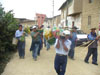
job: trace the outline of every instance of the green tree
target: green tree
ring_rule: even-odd
[[[16,19],[15,19],[13,14],[12,11],[6,12],[5,13],[4,9],[0,3],[0,53],[3,52],[15,50],[15,46],[13,45],[12,44],[12,40],[14,36],[15,32],[16,31],[18,27],[18,23]]]

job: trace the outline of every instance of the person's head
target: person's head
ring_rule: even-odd
[[[37,31],[37,27],[35,26],[32,27],[32,28],[35,33]]]
[[[91,32],[94,33],[95,33],[96,28],[91,28]]]
[[[64,32],[63,30],[63,35],[60,35],[64,37],[65,37],[66,41],[68,39],[70,35],[70,31],[66,30]]]
[[[19,30],[22,31],[22,25],[19,25]]]
[[[76,32],[77,28],[78,27],[73,27],[72,30],[72,32]]]

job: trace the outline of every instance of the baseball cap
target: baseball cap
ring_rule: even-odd
[[[66,30],[62,32],[64,33],[62,34],[66,35],[70,35],[70,31],[68,30]]]
[[[36,26],[33,26],[32,29],[37,28]]]

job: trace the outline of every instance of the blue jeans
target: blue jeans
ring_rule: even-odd
[[[92,58],[92,63],[97,63],[97,57],[98,53],[97,52],[97,48],[88,48],[88,52],[86,58],[85,56],[85,61],[88,62],[90,56],[93,55]]]
[[[40,55],[40,52],[43,46],[42,39],[40,39],[38,51],[38,55]]]
[[[25,42],[18,41],[18,52],[20,57],[24,57],[25,55]]]
[[[62,56],[56,55],[55,59],[54,66],[55,69],[57,74],[60,75],[64,75],[66,70],[67,60],[67,54],[66,56]]]
[[[30,46],[30,51],[34,50],[34,40],[32,40],[31,47]]]
[[[38,50],[39,48],[39,44],[34,44],[34,50],[32,50],[32,55],[35,60],[37,57]]]
[[[74,46],[72,43],[71,48],[68,55],[70,58],[74,58],[75,50],[75,44]]]
[[[46,40],[46,47],[48,51],[50,49],[50,45]]]
[[[44,45],[46,48],[46,41],[45,37],[43,37],[44,41]]]

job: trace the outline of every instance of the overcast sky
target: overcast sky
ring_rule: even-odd
[[[5,11],[13,10],[14,16],[17,18],[21,18],[34,19],[35,15],[35,13],[37,13],[46,14],[48,18],[49,17],[52,17],[53,5],[52,7],[53,3],[53,0],[0,0],[1,3],[2,1],[2,4],[5,9]],[[54,10],[55,15],[59,15],[60,13],[61,12],[57,10],[61,7],[60,6],[67,0],[54,0],[54,3],[55,7],[54,5],[55,10],[55,12]]]

